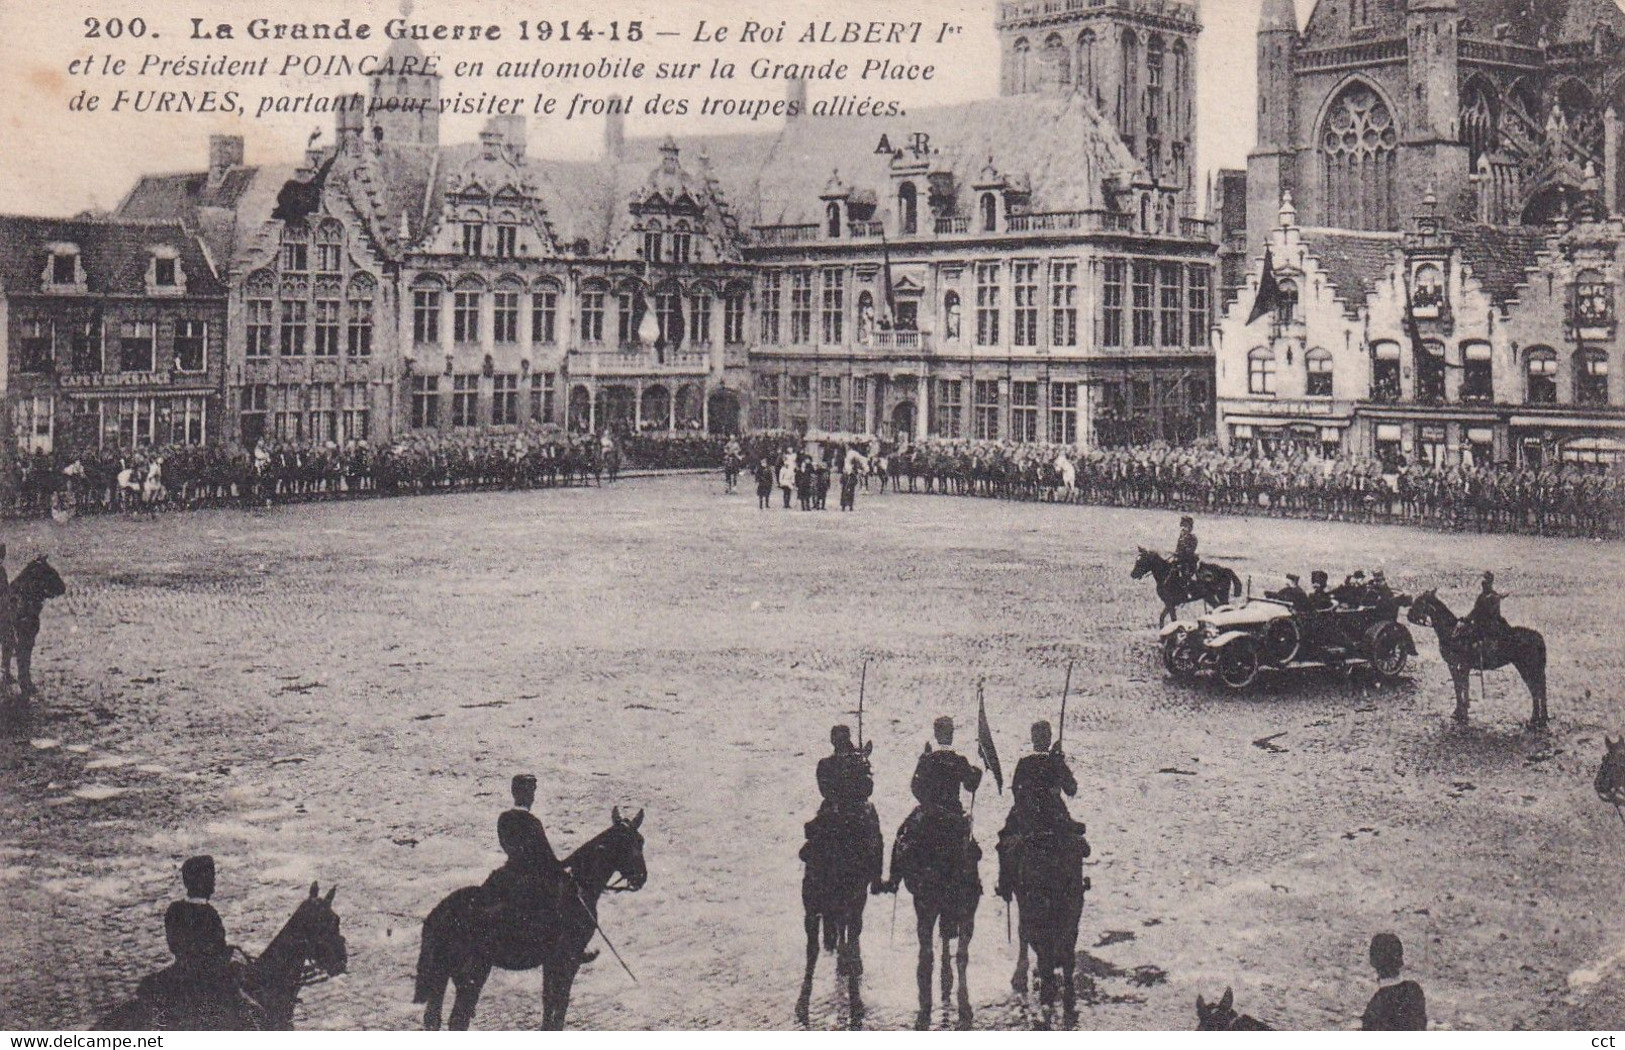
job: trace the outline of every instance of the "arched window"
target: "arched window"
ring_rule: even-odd
[[[826,204],[826,231],[828,238],[837,239],[841,236],[841,210],[838,202],[832,201]]]
[[[1122,82],[1117,102],[1117,123],[1120,128],[1131,128],[1139,116],[1139,47],[1137,35],[1131,31],[1125,31],[1121,39],[1121,58]],[[1129,149],[1133,150],[1133,141],[1128,141]]]
[[[857,333],[859,342],[865,344],[869,343],[876,322],[873,293],[864,291],[859,294],[857,313]]]
[[[1598,349],[1587,349],[1579,352],[1576,361],[1576,402],[1583,405],[1600,406],[1608,404],[1609,359],[1606,351]]]
[[[1401,352],[1398,344],[1391,341],[1375,343],[1372,349],[1373,368],[1371,392],[1371,400],[1380,403],[1395,403],[1401,398]]]
[[[1367,230],[1391,230],[1397,228],[1395,173],[1397,134],[1394,117],[1387,103],[1362,81],[1348,85],[1329,106],[1319,139],[1324,181],[1324,224],[1331,227]]]
[[[1273,396],[1275,392],[1276,361],[1273,352],[1267,348],[1259,347],[1251,351],[1248,356],[1248,394],[1266,396]]]
[[[334,273],[340,270],[342,254],[343,228],[337,221],[327,220],[321,223],[316,232],[317,260],[317,272]]]
[[[916,186],[911,182],[903,182],[898,191],[900,232],[906,235],[916,234],[918,229],[918,196]]]
[[[1306,396],[1329,398],[1333,396],[1333,356],[1323,348],[1317,348],[1310,351],[1305,357],[1306,377]]]
[[[1430,404],[1442,404],[1446,399],[1446,371],[1443,344],[1435,340],[1428,340],[1423,342],[1416,352],[1415,370],[1416,376],[1416,399],[1420,402]]]
[[[1189,103],[1190,99],[1190,65],[1188,51],[1184,40],[1176,40],[1171,49],[1172,65],[1167,87],[1170,137],[1182,137],[1190,125]]]
[[[1412,289],[1412,305],[1417,316],[1430,317],[1437,316],[1445,301],[1445,288],[1442,270],[1436,263],[1425,263],[1418,266],[1414,273]]]
[[[1296,281],[1290,278],[1280,279],[1278,284],[1279,296],[1277,307],[1277,323],[1284,326],[1292,324],[1299,319],[1299,291]]]
[[[1529,404],[1546,405],[1555,404],[1557,400],[1557,355],[1550,347],[1538,346],[1528,350],[1526,355],[1527,399]]]
[[[1494,153],[1498,148],[1499,99],[1494,86],[1483,77],[1474,77],[1468,83],[1461,99],[1460,142],[1469,148],[1469,172],[1476,172],[1481,158]]]
[[[1031,90],[1031,46],[1028,40],[1022,38],[1017,40],[1013,46],[1011,64],[1011,94],[1023,94]]]
[[[348,324],[346,336],[347,356],[354,358],[371,357],[374,314],[374,303],[378,282],[368,273],[358,273],[352,278],[348,287]]]
[[[960,295],[955,291],[948,291],[944,299],[944,339],[951,342],[957,342],[961,336],[961,324],[962,308]]]
[[[1064,90],[1070,88],[1072,81],[1071,61],[1066,45],[1058,34],[1053,34],[1045,41],[1044,58],[1049,75],[1056,86]]]
[[[1095,101],[1097,97],[1096,66],[1096,53],[1097,37],[1093,30],[1085,30],[1080,35],[1078,41],[1077,81],[1079,87],[1091,101]]]
[[[308,229],[302,222],[285,224],[281,232],[280,269],[286,273],[303,273],[308,271]]]
[[[984,232],[997,232],[997,199],[995,193],[987,192],[982,194],[980,201],[982,228]]]

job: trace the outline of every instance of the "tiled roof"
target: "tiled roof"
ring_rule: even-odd
[[[1301,235],[1309,255],[1316,261],[1350,316],[1364,304],[1372,288],[1389,274],[1395,253],[1402,247],[1402,238],[1397,234],[1310,228],[1304,228]]]
[[[1501,306],[1514,297],[1527,280],[1528,271],[1536,265],[1538,255],[1547,245],[1549,232],[1527,228],[1490,226],[1475,224],[1452,230],[1465,263],[1493,302]]]
[[[225,288],[216,275],[198,239],[187,232],[181,223],[108,220],[64,220],[0,215],[0,285],[9,294],[38,293],[49,259],[48,245],[59,242],[77,244],[89,294],[145,294],[152,246],[167,246],[177,249],[189,295],[224,296]]]

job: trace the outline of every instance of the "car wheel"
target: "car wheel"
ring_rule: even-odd
[[[1240,692],[1247,689],[1255,683],[1260,670],[1259,648],[1251,638],[1242,638],[1234,641],[1224,647],[1218,655],[1218,674],[1220,679],[1229,689]]]
[[[1266,630],[1264,651],[1261,660],[1272,666],[1283,666],[1291,663],[1300,653],[1302,637],[1298,624],[1292,618],[1284,618],[1273,621]]]
[[[1192,642],[1190,631],[1180,630],[1163,640],[1162,657],[1165,668],[1175,680],[1188,681],[1195,678],[1198,672],[1199,658],[1197,648]]]
[[[1404,671],[1408,661],[1408,653],[1403,632],[1397,631],[1383,631],[1378,638],[1371,654],[1371,665],[1380,678],[1391,681],[1399,677]]]

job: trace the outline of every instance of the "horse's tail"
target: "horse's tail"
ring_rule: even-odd
[[[435,914],[431,913],[430,917],[423,923],[420,951],[416,972],[416,980],[413,1004],[424,1004],[437,997],[443,996],[449,976],[449,969],[442,964],[439,950],[441,936]]]

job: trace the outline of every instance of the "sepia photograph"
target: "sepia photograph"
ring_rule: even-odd
[[[504,0],[219,0],[198,11],[167,0],[0,0],[0,892],[0,1031],[47,1039],[84,1031],[1610,1031],[1625,1024],[1625,647],[1625,347],[1625,9],[1613,0],[685,0],[658,5]]]

